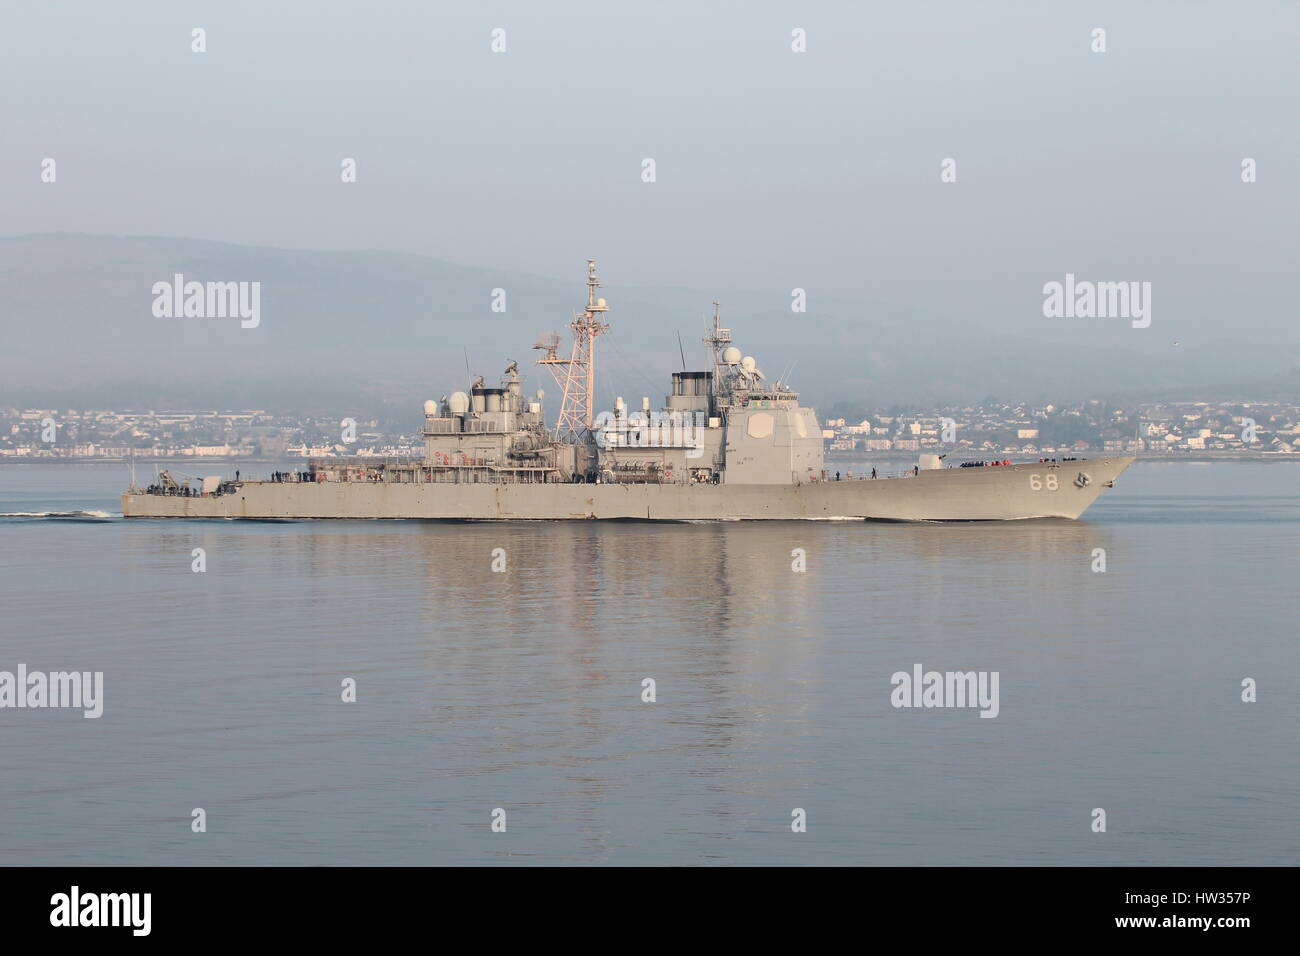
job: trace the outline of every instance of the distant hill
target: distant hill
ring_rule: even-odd
[[[418,415],[419,402],[466,386],[466,366],[494,381],[511,358],[528,374],[528,386],[556,395],[555,385],[533,363],[531,346],[545,329],[567,334],[573,311],[585,302],[585,262],[575,262],[571,281],[468,267],[403,253],[299,251],[185,239],[61,234],[0,238],[0,402],[7,405],[226,407],[265,407],[294,412]],[[605,275],[613,333],[600,340],[601,403],[608,406],[615,394],[661,402],[670,371],[680,368],[679,331],[688,366],[701,367],[705,353],[701,341],[714,297],[723,302],[725,324],[734,330],[737,344],[774,378],[793,365],[788,381],[810,401],[826,406],[840,399],[874,405],[1003,399],[1064,401],[1129,391],[1182,394],[1225,381],[1296,394],[1300,347],[1226,343],[1158,352],[1033,342],[966,327],[959,321],[891,303],[819,301],[817,310],[797,315],[757,294],[735,291],[631,288]],[[262,319],[258,329],[242,329],[237,319],[156,318],[151,287],[177,273],[196,281],[260,281]],[[494,288],[506,289],[507,312],[489,310]]]

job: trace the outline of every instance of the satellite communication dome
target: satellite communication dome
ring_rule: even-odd
[[[740,364],[745,371],[752,372],[756,369],[756,360],[751,356],[745,356]]]
[[[465,392],[457,391],[451,395],[447,402],[450,410],[453,415],[462,415],[469,411],[470,403],[469,397]]]
[[[740,363],[742,354],[738,348],[733,346],[725,349],[722,356],[724,364],[733,366]]]
[[[426,400],[423,404],[424,414],[427,416],[435,416],[437,412],[437,403],[432,400]]]

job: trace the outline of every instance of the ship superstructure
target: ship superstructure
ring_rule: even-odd
[[[977,469],[944,467],[938,455],[923,455],[907,474],[890,478],[830,476],[825,469],[822,432],[816,415],[784,381],[770,381],[754,359],[734,346],[716,303],[708,336],[712,368],[674,373],[663,405],[653,410],[647,396],[632,410],[618,397],[611,411],[595,412],[596,339],[609,329],[594,260],[588,260],[587,304],[570,325],[575,340],[568,358],[560,357],[558,335],[547,336],[536,346],[562,392],[554,427],[544,417],[544,392],[525,395],[517,361],[508,362],[499,385],[489,386],[478,376],[467,389],[424,404],[423,458],[317,457],[304,467],[259,481],[208,477],[196,489],[173,478],[123,494],[123,515],[130,517],[537,519],[604,518],[663,520],[798,519],[983,520],[1040,517],[1077,517],[1134,459],[1116,458],[1013,464]]]

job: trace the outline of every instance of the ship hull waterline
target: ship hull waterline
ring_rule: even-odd
[[[196,497],[128,492],[122,495],[123,516],[129,518],[254,519],[621,520],[682,521],[737,520],[815,520],[962,521],[1078,518],[1134,460],[1131,456],[1048,463],[925,470],[903,477],[834,479],[790,485],[585,483],[539,484],[427,482],[292,482],[242,481],[230,494]]]

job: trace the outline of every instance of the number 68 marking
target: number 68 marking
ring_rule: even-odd
[[[1037,491],[1042,490],[1045,486],[1048,491],[1053,491],[1057,490],[1059,485],[1058,476],[1054,473],[1048,473],[1045,478],[1037,474],[1031,474],[1029,480],[1031,490]]]

